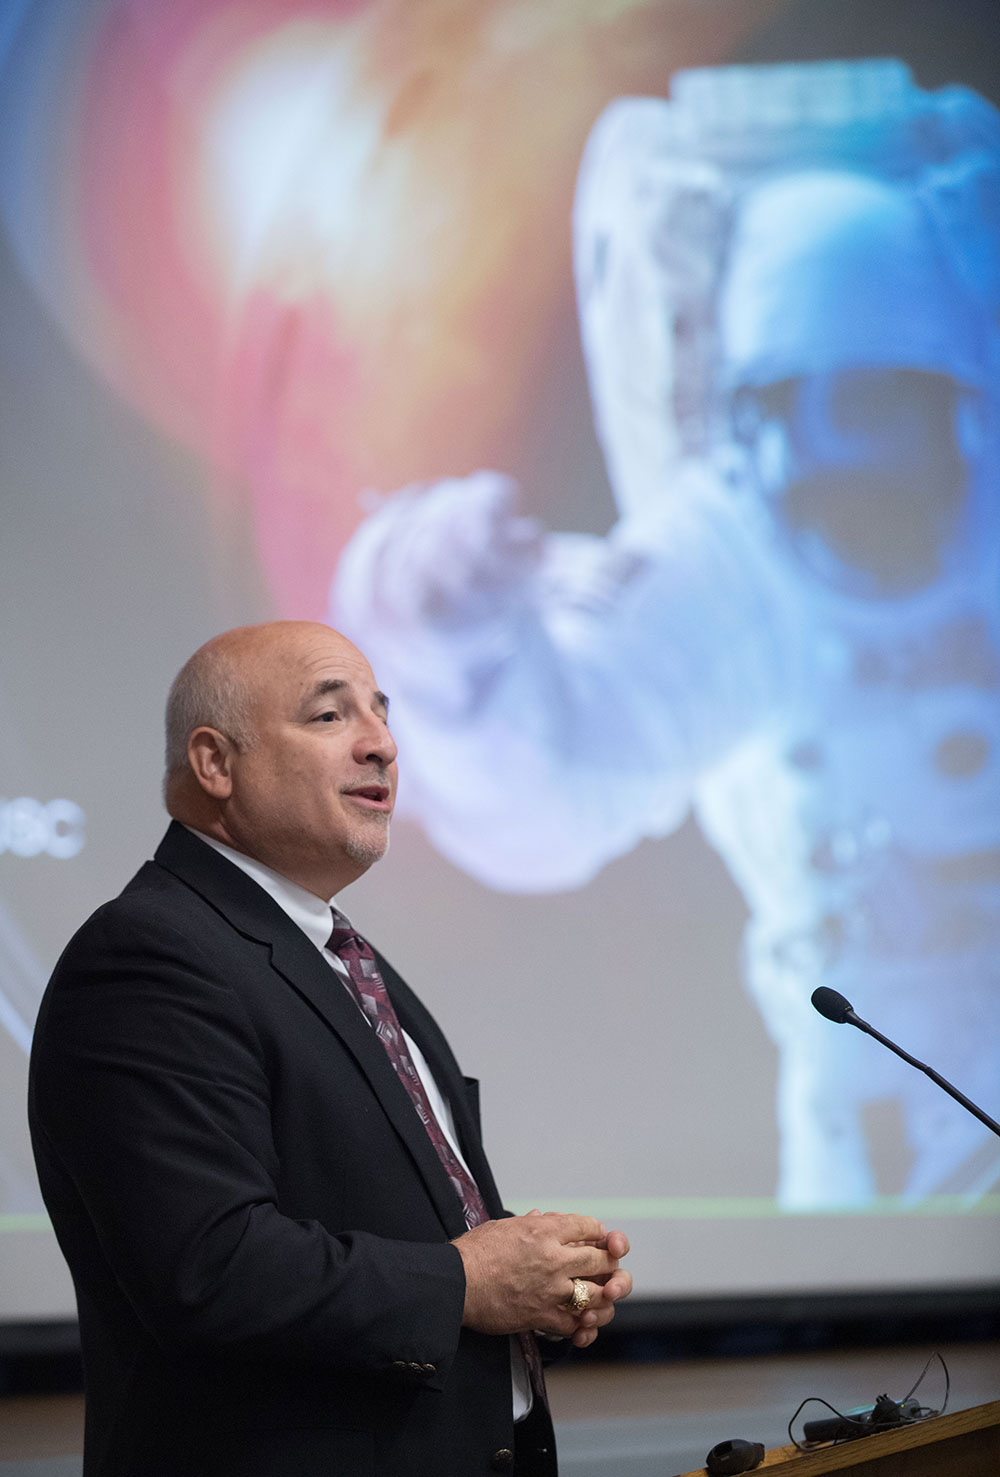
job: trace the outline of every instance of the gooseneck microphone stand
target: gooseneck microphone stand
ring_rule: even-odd
[[[829,987],[821,986],[812,993],[811,1002],[816,1010],[827,1019],[837,1024],[848,1023],[874,1038],[910,1065],[921,1071],[995,1134],[1000,1137],[1000,1124],[986,1113],[931,1067],[915,1058],[858,1016],[851,1005],[843,995]]]

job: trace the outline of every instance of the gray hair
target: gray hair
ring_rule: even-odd
[[[254,736],[250,688],[226,642],[214,640],[199,649],[180,670],[170,689],[166,710],[165,795],[172,780],[188,768],[187,746],[190,735],[197,727],[206,726],[218,730],[242,750],[251,746]]]

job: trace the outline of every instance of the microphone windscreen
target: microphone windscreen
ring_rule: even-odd
[[[818,1012],[827,1019],[836,1023],[847,1023],[854,1013],[853,1008],[843,995],[829,987],[816,988],[811,997],[811,1003]]]

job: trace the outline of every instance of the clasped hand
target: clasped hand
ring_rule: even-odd
[[[462,1257],[467,1278],[463,1325],[483,1333],[508,1334],[531,1330],[569,1337],[577,1347],[586,1348],[614,1315],[614,1304],[632,1291],[632,1277],[618,1265],[629,1249],[628,1239],[622,1231],[610,1231],[592,1216],[532,1211],[527,1215],[486,1222],[453,1241]],[[590,1297],[589,1307],[575,1315],[569,1308],[574,1278],[582,1278]]]

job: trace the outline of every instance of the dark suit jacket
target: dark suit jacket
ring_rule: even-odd
[[[32,1060],[29,1114],[43,1194],[76,1285],[87,1386],[86,1477],[284,1477],[342,1474],[436,1477],[504,1470],[513,1444],[508,1340],[461,1329],[465,1271],[451,1240],[465,1230],[458,1199],[380,1043],[311,943],[262,888],[176,823],[122,895],[93,914],[61,957],[41,1007]],[[500,1200],[481,1146],[475,1097],[433,1019],[391,967],[380,961],[400,1022],[419,1044],[451,1104],[462,1148],[492,1215],[502,1214]],[[555,1471],[550,1424],[535,1411],[530,1426],[548,1452],[540,1469]]]

